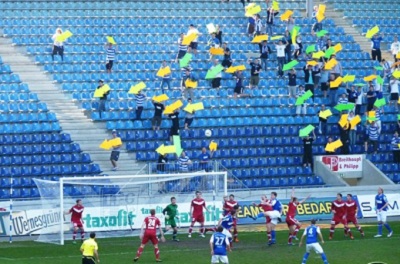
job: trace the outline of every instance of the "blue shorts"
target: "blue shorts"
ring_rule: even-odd
[[[197,50],[198,43],[196,42],[191,42],[190,44],[190,48],[193,49]]]
[[[119,151],[112,151],[111,153],[110,160],[117,161],[118,161],[120,153]]]

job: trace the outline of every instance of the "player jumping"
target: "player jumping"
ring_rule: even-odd
[[[189,228],[188,235],[189,238],[191,238],[193,227],[196,222],[200,222],[200,236],[205,238],[204,233],[204,218],[203,209],[204,207],[208,213],[209,211],[206,206],[205,200],[202,198],[202,194],[200,191],[196,191],[196,198],[192,200],[190,210],[192,218],[191,224]]]
[[[357,215],[358,207],[356,201],[353,200],[351,194],[347,194],[347,200],[345,204],[346,208],[346,220],[348,225],[350,222],[354,224],[354,225],[360,233],[362,237],[364,237],[364,233],[361,227],[358,223],[357,219]],[[346,228],[345,230],[345,234],[347,237]],[[353,235],[352,237],[351,235],[351,239],[354,239]]]
[[[335,229],[335,226],[339,224],[339,223],[343,224],[345,231],[345,233],[349,234],[353,240],[353,236],[351,231],[348,227],[346,219],[346,207],[345,203],[342,199],[342,195],[343,194],[339,193],[337,194],[337,198],[336,200],[332,202],[331,209],[332,213],[334,214],[332,219],[331,221],[330,234],[329,239],[332,240]]]
[[[82,214],[84,210],[84,205],[83,207],[81,198],[76,200],[76,205],[75,205],[68,211],[64,214],[71,214],[71,223],[73,226],[73,237],[72,235],[73,240],[73,244],[76,244],[76,236],[79,229],[80,229],[82,243],[84,240],[85,236],[84,229],[83,225]]]
[[[263,212],[260,213],[255,217],[252,218],[255,220],[259,217],[263,217],[265,212],[269,212],[273,210],[272,205],[265,195],[264,194],[261,198],[261,202],[259,204],[253,203],[253,206],[261,207],[263,211]],[[272,243],[272,237],[271,232],[272,228],[271,219],[269,216],[265,216],[266,219],[267,235],[269,243]]]
[[[151,208],[150,213],[151,215],[145,218],[141,228],[141,235],[140,233],[141,244],[137,251],[136,257],[134,258],[134,262],[138,261],[143,251],[145,246],[148,242],[149,241],[151,241],[154,246],[154,253],[156,257],[156,262],[162,262],[160,259],[160,254],[158,246],[158,240],[156,232],[157,232],[157,228],[159,228],[161,236],[161,241],[164,242],[165,240],[160,221],[155,215],[155,210]]]
[[[297,206],[303,203],[311,196],[309,195],[305,198],[303,200],[299,201],[297,199],[294,195],[295,191],[293,187],[291,196],[291,200],[288,205],[288,211],[286,217],[286,222],[289,229],[288,245],[293,245],[292,240],[293,238],[297,240],[296,236],[301,227],[301,223],[295,218],[297,211]]]
[[[171,197],[171,204],[169,204],[163,211],[164,216],[165,214],[165,228],[164,232],[167,232],[169,229],[167,227],[169,224],[173,230],[173,241],[179,242],[179,239],[177,239],[177,234],[178,230],[175,218],[179,218],[179,216],[177,216],[177,210],[178,206],[176,203],[176,199],[175,197]]]
[[[230,193],[229,198],[227,201],[225,201],[223,208],[224,212],[232,212],[232,210],[236,210],[235,211],[239,209],[239,205],[237,201],[235,201],[235,197],[232,193],[231,195]],[[233,219],[233,234],[234,242],[239,242],[238,238],[237,223],[238,220],[236,216],[234,216]]]

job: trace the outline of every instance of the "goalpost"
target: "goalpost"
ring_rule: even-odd
[[[144,218],[149,215],[150,209],[155,209],[157,217],[164,223],[164,218],[162,211],[169,202],[171,197],[176,196],[181,227],[188,227],[191,221],[190,212],[190,202],[195,196],[195,191],[201,191],[205,200],[210,213],[205,212],[206,225],[215,225],[222,212],[222,197],[228,193],[228,172],[197,172],[195,173],[167,174],[135,175],[129,176],[62,177],[57,181],[34,179],[41,197],[43,215],[50,215],[53,221],[48,221],[36,241],[63,245],[65,240],[72,239],[70,216],[66,214],[71,207],[75,205],[77,199],[81,199],[85,208],[82,216],[85,233],[96,232],[96,237],[118,237],[138,235]],[[77,239],[80,239],[80,229],[77,234]]]

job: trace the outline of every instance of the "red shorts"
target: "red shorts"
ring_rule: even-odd
[[[354,217],[348,217],[346,218],[347,222],[348,223],[352,223],[356,225],[358,224],[357,218],[353,216]]]
[[[343,217],[333,217],[331,221],[331,224],[337,225],[341,223],[341,224],[346,225],[347,225],[347,223],[346,219],[343,219]]]
[[[192,217],[192,222],[195,222],[204,223],[205,219],[204,221],[204,216],[202,213],[201,215],[193,216]]]
[[[266,219],[266,224],[272,223],[271,222],[271,218],[267,216]]]
[[[71,222],[73,226],[74,227],[83,228],[83,226],[82,221],[73,221]]]
[[[295,225],[299,224],[298,223],[298,221],[296,219],[289,216],[286,217],[286,222],[288,226],[289,227]]]
[[[156,234],[152,233],[145,233],[144,235],[141,243],[143,244],[147,244],[149,240],[150,241],[151,241],[153,245],[159,244],[158,243],[158,239]]]

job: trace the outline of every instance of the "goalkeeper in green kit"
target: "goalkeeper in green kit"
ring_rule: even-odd
[[[176,218],[179,218],[179,216],[177,216],[178,212],[177,210],[178,206],[176,203],[176,199],[175,197],[171,197],[171,204],[168,205],[163,211],[163,213],[165,217],[165,228],[164,233],[168,231],[170,229],[166,227],[169,225],[170,225],[173,230],[173,241],[179,242],[179,239],[177,239],[177,232],[178,230],[175,217]]]

